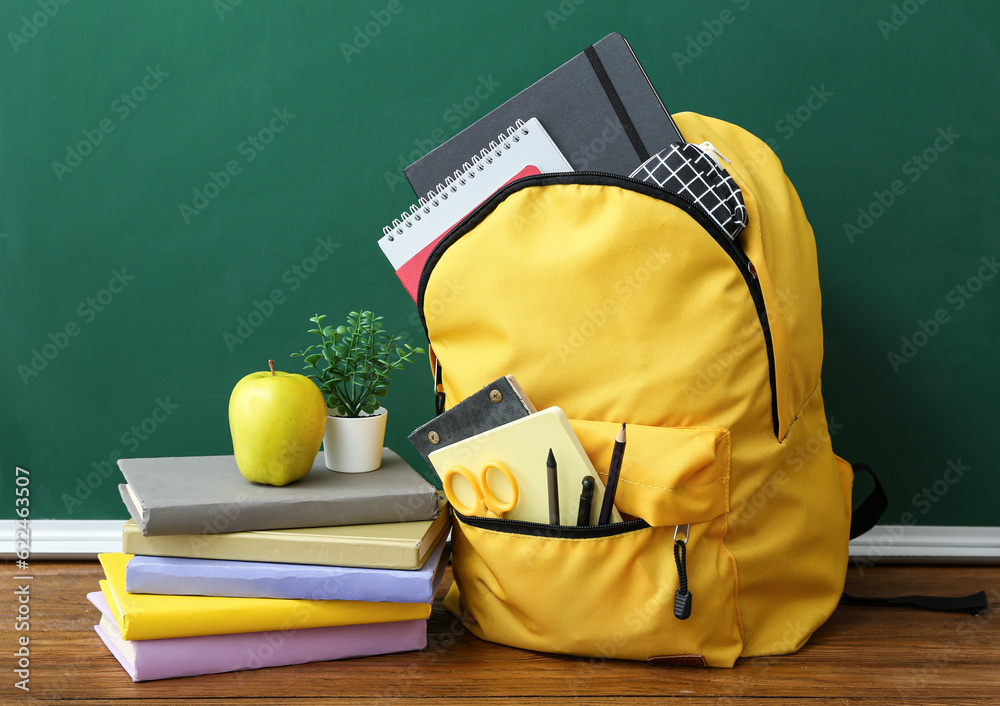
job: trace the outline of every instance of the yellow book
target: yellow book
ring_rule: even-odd
[[[322,600],[310,600],[131,594],[125,591],[126,564],[133,556],[122,553],[105,553],[98,555],[107,580],[100,581],[100,585],[122,637],[127,640],[137,640],[281,630],[301,628],[393,622],[429,618],[431,604]]]
[[[212,559],[412,570],[420,568],[441,537],[446,535],[450,525],[450,514],[442,502],[438,516],[431,520],[364,525],[232,532],[221,534],[144,536],[132,519],[124,525],[122,547],[125,553],[137,555],[182,557]]]

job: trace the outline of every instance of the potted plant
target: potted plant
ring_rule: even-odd
[[[317,326],[308,332],[320,336],[320,342],[292,355],[304,359],[309,376],[316,381],[326,400],[328,413],[324,438],[325,465],[331,470],[342,472],[367,472],[380,467],[388,411],[378,401],[386,395],[392,371],[403,369],[415,355],[426,352],[402,342],[403,336],[390,334],[383,328],[383,318],[370,311],[350,312],[345,325],[324,327],[325,314],[309,318]]]

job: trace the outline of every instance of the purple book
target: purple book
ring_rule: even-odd
[[[418,650],[426,646],[427,620],[418,620],[360,625],[308,628],[279,631],[129,641],[122,639],[102,593],[96,590],[86,596],[101,612],[102,620],[95,630],[112,654],[136,682],[225,672]]]
[[[350,600],[372,602],[431,603],[447,564],[446,540],[442,538],[423,566],[416,570],[400,570],[167,557],[135,556],[129,561],[126,571],[126,590],[130,593],[295,599]]]

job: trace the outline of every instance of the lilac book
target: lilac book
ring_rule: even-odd
[[[297,629],[293,630],[129,641],[122,639],[102,592],[88,593],[87,598],[101,611],[102,620],[95,630],[109,650],[135,682],[199,675],[418,650],[426,646],[427,620],[415,620],[387,623]]]
[[[172,557],[136,556],[129,561],[126,571],[126,590],[130,593],[296,599],[351,600],[371,602],[431,603],[447,564],[446,540],[442,538],[421,568],[416,570],[401,570],[255,562]]]

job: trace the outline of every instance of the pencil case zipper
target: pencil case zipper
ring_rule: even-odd
[[[432,250],[422,270],[418,286],[417,308],[425,334],[429,336],[424,310],[424,295],[430,274],[445,251],[488,215],[506,198],[517,191],[533,185],[572,184],[611,185],[646,194],[682,209],[701,225],[725,251],[737,266],[746,284],[755,307],[763,335],[768,362],[771,399],[772,426],[776,439],[779,434],[779,422],[777,400],[775,355],[764,298],[755,268],[738,243],[734,241],[693,202],[675,193],[633,178],[604,172],[588,171],[539,174],[522,177],[507,184],[470,212],[445,235]]]

